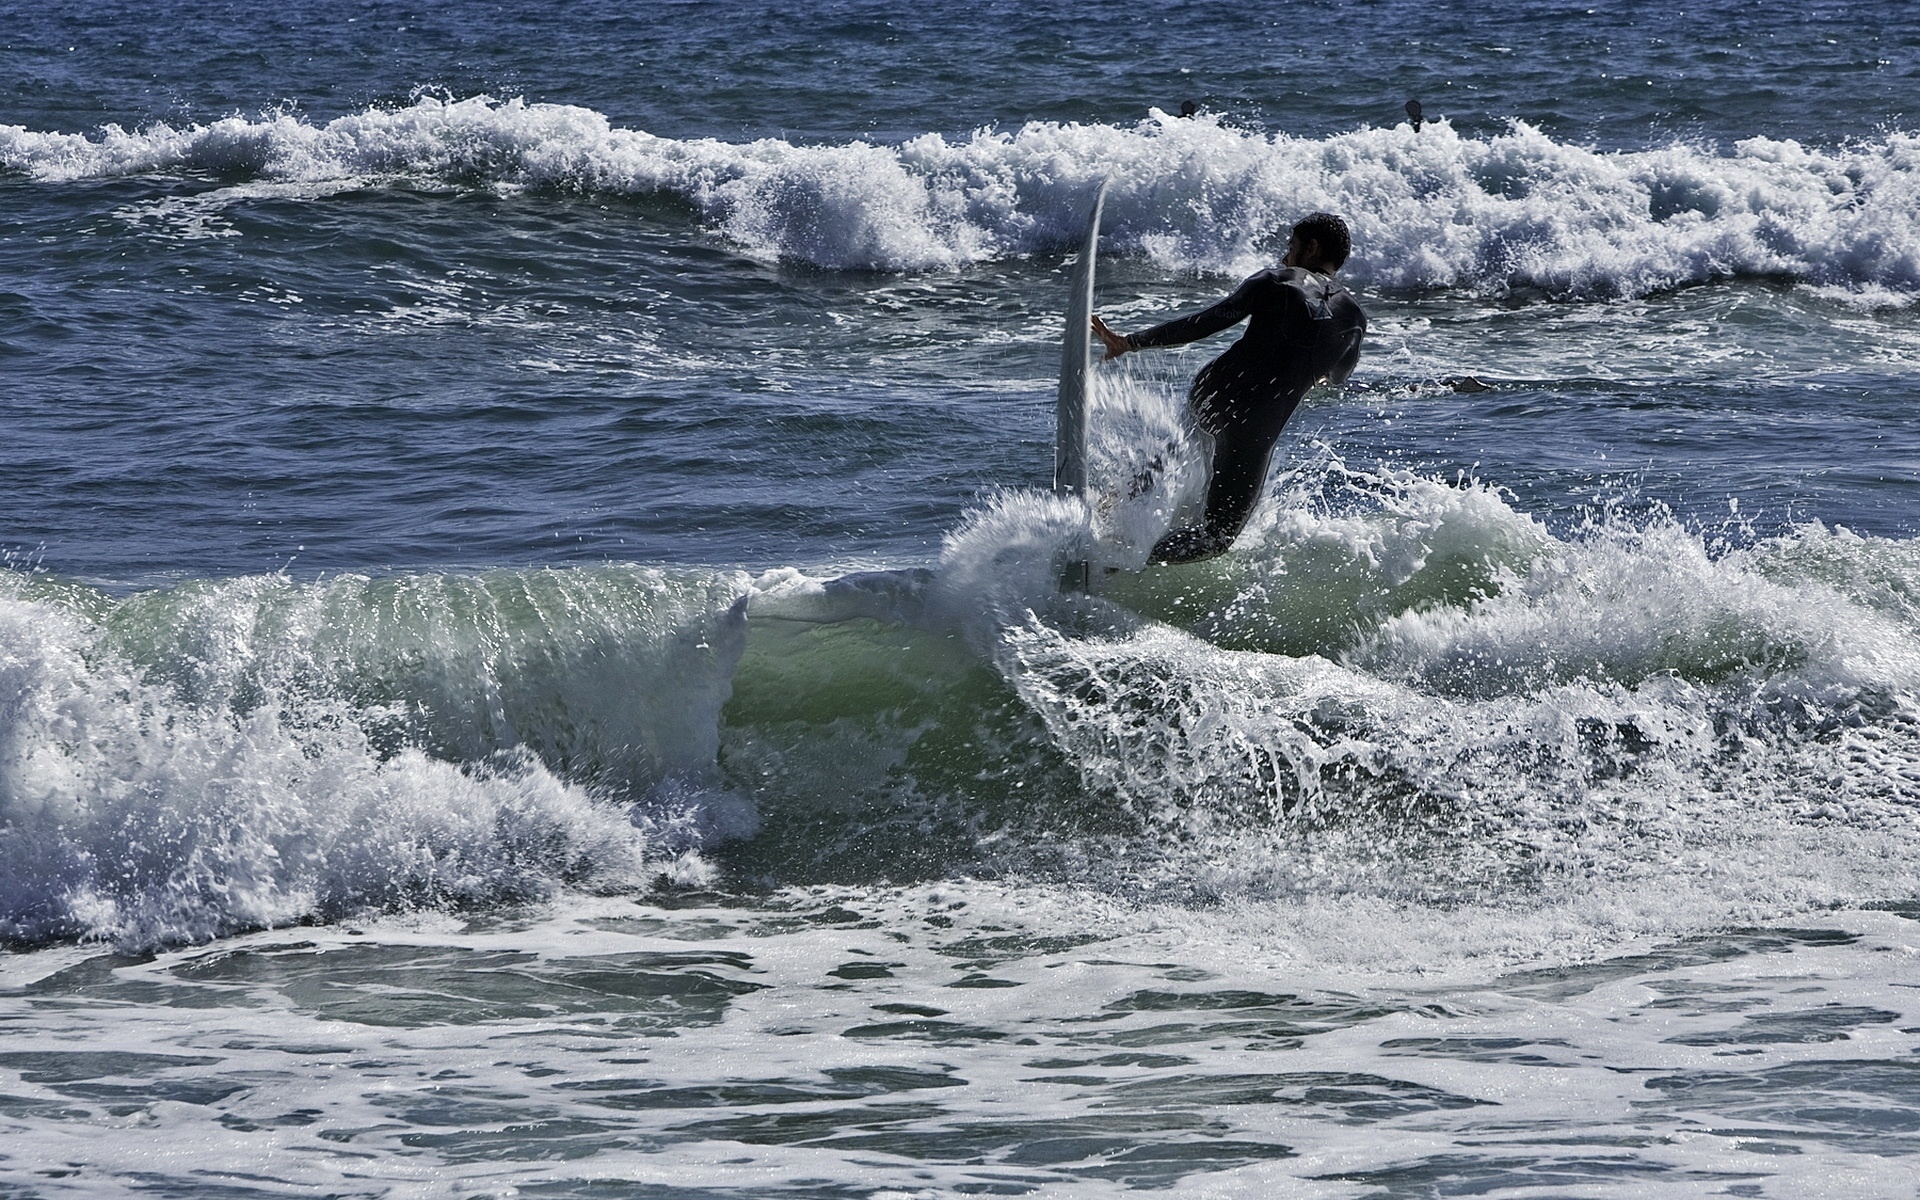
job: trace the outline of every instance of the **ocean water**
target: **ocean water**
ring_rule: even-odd
[[[794,1197],[1913,1197],[1920,1166],[1920,8],[1894,0],[1816,5],[1345,2],[1227,5],[354,2],[45,3],[0,8],[0,1197]],[[1278,255],[1297,216],[1332,208],[1356,231],[1346,278],[1372,321],[1355,379],[1311,395],[1286,429],[1262,509],[1225,558],[1143,570],[1147,546],[1192,507],[1202,473],[1180,415],[1186,382],[1227,338],[1098,368],[1090,502],[1050,496],[1052,406],[1071,249],[1099,181],[1110,185],[1096,307],[1123,330],[1202,306]],[[1100,563],[1091,594],[1061,592],[1061,563]]]

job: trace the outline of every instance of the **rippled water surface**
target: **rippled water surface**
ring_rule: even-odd
[[[432,1183],[465,1193],[511,1181],[519,1195],[825,1195],[872,1193],[1097,1195],[1132,1189],[1396,1196],[1614,1190],[1700,1196],[1819,1189],[1839,1170],[1863,1194],[1895,1194],[1911,1141],[1913,1000],[1900,968],[1916,950],[1910,919],[1874,913],[1694,936],[1581,966],[1502,972],[1480,982],[1330,975],[1297,962],[1249,964],[1203,928],[1239,925],[1254,915],[1061,909],[1061,897],[976,889],[796,894],[775,905],[585,903],[535,919],[258,936],[142,962],[68,951],[9,981],[7,1016],[44,1030],[39,1047],[7,1049],[7,1117],[44,1128],[42,1186],[59,1193],[119,1179],[149,1193],[190,1195],[215,1183],[245,1195],[286,1185],[402,1195]],[[1345,955],[1378,968],[1409,950],[1361,936]],[[1260,913],[1256,943],[1317,914],[1284,908]]]

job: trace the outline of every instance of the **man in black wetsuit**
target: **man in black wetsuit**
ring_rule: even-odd
[[[1251,318],[1243,337],[1196,375],[1188,399],[1194,419],[1214,440],[1212,471],[1202,525],[1172,531],[1152,548],[1151,562],[1192,562],[1225,552],[1249,518],[1259,498],[1272,450],[1284,425],[1307,390],[1323,380],[1338,384],[1346,379],[1356,365],[1367,320],[1355,300],[1331,277],[1349,256],[1350,236],[1344,220],[1331,214],[1316,212],[1294,225],[1281,270],[1266,270],[1246,280],[1227,298],[1205,310],[1129,336],[1116,333],[1096,315],[1091,323],[1110,360],[1132,350],[1189,343]]]

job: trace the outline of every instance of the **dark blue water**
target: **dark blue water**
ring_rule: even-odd
[[[1764,7],[1731,2],[1677,5],[1520,3],[1505,6],[1317,0],[1277,10],[1227,2],[1093,7],[1055,3],[970,3],[934,11],[879,4],[580,3],[566,6],[315,2],[256,6],[170,2],[161,19],[147,5],[18,5],[8,11],[9,118],[33,128],[83,132],[110,122],[197,121],[285,106],[319,120],[410,99],[423,89],[459,96],[482,93],[596,108],[617,124],[675,137],[903,140],[930,131],[949,135],[1032,120],[1114,122],[1190,99],[1242,122],[1313,137],[1398,120],[1407,97],[1481,135],[1520,118],[1562,140],[1626,149],[1699,138],[1720,145],[1754,133],[1826,144],[1910,124],[1920,39],[1912,13],[1896,3]]]
[[[1745,275],[1895,291],[1852,342],[1911,347],[1912,222],[1898,216],[1906,151],[1874,140],[1903,127],[1920,34],[1905,10],[1614,12],[1536,5],[1492,15],[1384,5],[1298,7],[1281,20],[1229,5],[1081,16],[1046,7],[970,8],[964,16],[714,7],[516,9],[328,4],[270,10],[172,5],[167,20],[38,6],[9,22],[7,124],[17,125],[0,244],[8,281],[12,451],[5,544],[61,570],[108,579],[259,570],[626,559],[758,564],[926,557],[938,534],[980,488],[1040,480],[1055,248],[1073,190],[1043,156],[1063,152],[1086,175],[1116,150],[1088,132],[1193,99],[1235,131],[1242,157],[1260,132],[1302,139],[1300,155],[1358,128],[1393,126],[1408,95],[1470,147],[1521,120],[1543,140],[1470,163],[1451,150],[1427,166],[1376,160],[1416,196],[1433,186],[1455,213],[1381,210],[1388,241],[1353,268],[1380,276],[1386,326],[1408,296],[1394,262],[1484,202],[1420,171],[1461,172],[1506,200],[1549,186],[1563,194],[1439,273],[1459,296],[1416,311],[1503,322],[1497,339],[1549,346],[1545,375],[1608,375],[1606,330],[1575,329],[1499,261],[1567,219],[1543,298],[1659,290],[1651,338],[1741,308],[1735,341],[1797,340],[1764,375],[1826,371],[1852,306],[1758,295],[1693,299],[1661,285]],[[974,181],[933,176],[932,248],[862,237],[900,198],[840,161],[801,162],[749,188],[763,220],[697,182],[622,178],[623,150],[592,133],[565,163],[536,163],[553,131],[505,113],[450,132],[406,125],[365,134],[346,155],[287,143],[328,122],[414,112],[420,95],[517,97],[601,113],[611,130],[782,147],[889,146],[1062,121],[1059,148],[971,162]],[[1773,268],[1768,208],[1672,248],[1612,204],[1584,151],[1681,156],[1682,189],[1745,187],[1713,163],[1751,135],[1841,155],[1794,190],[1849,185],[1890,215],[1853,233],[1812,231]],[[1194,171],[1169,147],[1137,144],[1118,234],[1186,242],[1143,273],[1122,259],[1120,287],[1160,308],[1200,302],[1278,227],[1294,180]],[[1780,516],[1819,499],[1834,518],[1902,531],[1898,497],[1740,477],[1714,483]],[[1430,471],[1513,457],[1513,422],[1476,429],[1466,454],[1419,421],[1386,439]],[[1609,471],[1664,470],[1624,395],[1580,441],[1611,450]],[[1565,505],[1554,464],[1516,461],[1500,480],[1550,508]],[[1829,472],[1816,435],[1760,449],[1800,479]],[[22,143],[36,133],[95,134],[110,124],[129,131],[125,153]],[[1017,208],[980,215],[980,171],[1012,170]],[[1494,345],[1474,329],[1439,373],[1498,365]],[[1850,454],[1865,430],[1844,412],[1817,419]],[[941,228],[940,204],[972,205],[974,239]],[[1646,269],[1578,244],[1600,238],[1620,257],[1682,256]],[[188,147],[150,131],[221,123]],[[1859,385],[1897,407],[1899,371]],[[1784,231],[1801,219],[1797,195],[1777,197]],[[719,150],[721,174],[742,169],[741,152]],[[1382,363],[1376,383],[1418,381]],[[1819,413],[1824,394],[1785,401]],[[1432,272],[1398,271],[1417,291]],[[1661,497],[1687,509],[1685,485]]]

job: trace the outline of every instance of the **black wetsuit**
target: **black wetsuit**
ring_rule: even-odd
[[[1256,273],[1222,301],[1198,313],[1170,321],[1125,338],[1131,349],[1179,345],[1197,340],[1251,318],[1242,338],[1197,374],[1188,396],[1196,422],[1216,439],[1203,525],[1170,533],[1152,550],[1153,561],[1189,561],[1223,552],[1242,528],[1257,502],[1274,445],[1284,425],[1307,390],[1323,378],[1338,384],[1355,366],[1366,325],[1365,315],[1349,293],[1331,278],[1299,267]]]

